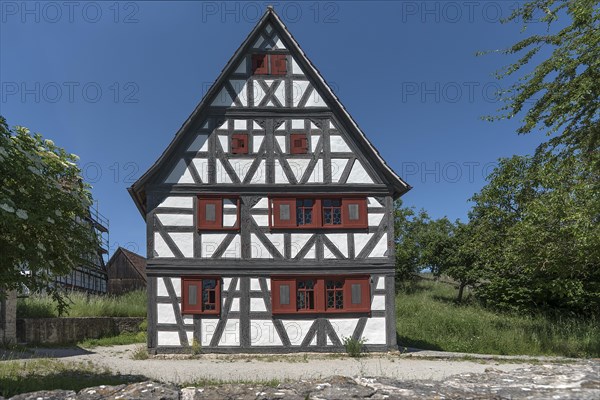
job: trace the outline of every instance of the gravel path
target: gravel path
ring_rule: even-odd
[[[143,375],[151,379],[175,383],[188,383],[204,379],[212,379],[221,381],[254,380],[262,381],[274,379],[284,380],[315,379],[336,375],[349,376],[374,376],[405,380],[441,380],[455,374],[472,373],[482,373],[489,367],[506,372],[530,365],[525,360],[519,359],[498,361],[489,359],[466,360],[457,358],[439,359],[440,353],[426,352],[420,356],[410,356],[394,354],[375,354],[359,359],[348,358],[342,355],[300,354],[267,356],[263,355],[204,355],[194,358],[183,356],[159,356],[145,360],[133,360],[132,355],[137,345],[124,345],[126,346],[99,347],[84,351],[80,349],[38,349],[36,356],[58,357],[65,361],[90,361],[120,374]]]

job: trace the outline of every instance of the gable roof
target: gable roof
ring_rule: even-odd
[[[371,162],[380,167],[383,174],[393,189],[393,195],[396,199],[413,188],[389,167],[385,161],[360,128],[323,78],[318,70],[308,58],[297,42],[270,5],[265,13],[227,63],[216,80],[201,101],[180,128],[171,142],[156,161],[128,190],[140,212],[146,216],[145,187],[146,185],[175,150],[193,121],[207,109],[228,77],[235,69],[262,31],[269,23],[281,34],[280,39],[285,43],[286,47],[305,72],[306,76],[314,82],[315,87],[338,118],[345,129],[367,150],[365,155]]]
[[[120,246],[111,257],[107,264],[107,270],[109,269],[113,262],[120,253],[123,254],[129,263],[144,280],[146,280],[146,266],[147,262],[146,258],[142,256],[128,250]]]

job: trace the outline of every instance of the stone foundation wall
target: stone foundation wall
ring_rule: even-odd
[[[21,318],[17,319],[16,330],[17,338],[20,343],[28,343],[49,344],[72,343],[86,339],[114,336],[126,332],[139,332],[139,326],[144,319],[143,317],[83,317],[79,318]]]
[[[7,292],[6,298],[0,298],[0,345],[5,344],[16,343],[16,312],[17,298],[16,291]]]

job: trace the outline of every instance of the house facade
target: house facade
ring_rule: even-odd
[[[364,339],[369,350],[387,350],[396,347],[394,264],[393,201],[411,188],[388,167],[320,75],[274,11],[270,7],[224,68],[217,80],[153,166],[128,190],[147,223],[148,347],[151,352],[186,352],[196,342],[206,352],[342,351],[344,338]]]

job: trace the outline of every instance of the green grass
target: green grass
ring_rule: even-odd
[[[108,369],[97,366],[90,362],[64,362],[52,359],[35,359],[24,361],[0,361],[0,396],[8,398],[17,394],[43,390],[61,389],[78,391],[84,388],[102,385],[113,385],[143,381],[149,379],[143,376],[120,375],[114,374]]]
[[[146,343],[146,332],[140,331],[142,332],[132,333],[126,332],[116,336],[107,337],[95,339],[86,339],[76,344],[79,346],[85,348],[93,348],[99,346],[106,346],[123,345],[141,343]]]
[[[147,297],[145,291],[136,291],[117,296],[112,296],[88,295],[84,293],[74,292],[68,294],[68,302],[70,306],[63,316],[68,317],[101,317],[105,316],[116,317],[142,317],[146,316],[146,307]],[[19,298],[17,304],[17,316],[20,318],[34,318],[59,317],[55,304],[49,296],[45,295],[34,295],[26,298]]]
[[[531,316],[495,313],[480,306],[472,301],[458,306],[454,301],[456,297],[456,288],[446,283],[421,281],[402,289],[396,298],[398,342],[400,346],[405,346],[426,349],[487,354],[512,355],[549,355],[573,357],[600,357],[600,321],[592,319],[552,318],[543,315]]]

